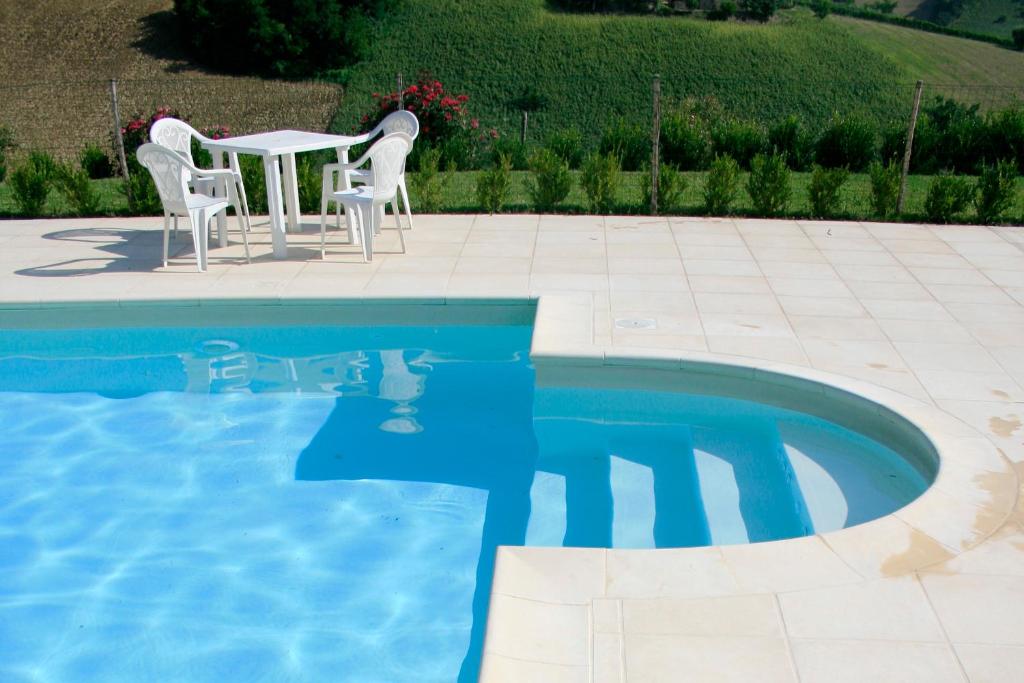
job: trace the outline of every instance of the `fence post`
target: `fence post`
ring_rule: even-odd
[[[124,181],[125,191],[130,204],[132,199],[130,186],[128,182],[129,178],[129,171],[125,153],[119,109],[117,90],[117,79],[110,79],[110,91],[113,121],[113,130],[114,138],[118,160]]]
[[[404,88],[403,77],[401,72],[398,72],[396,82],[397,80],[398,106],[398,110],[404,110],[404,94],[403,96]]]
[[[650,211],[652,215],[657,215],[659,198],[660,154],[660,98],[661,92],[660,75],[654,75],[652,89],[653,109],[652,132],[651,175],[651,202]]]
[[[526,145],[526,139],[528,124],[529,113],[525,108],[522,112],[521,130],[520,141],[522,145]]]
[[[912,111],[908,128],[906,144],[903,158],[900,184],[896,208],[896,213],[899,214],[903,211],[907,180],[909,172],[914,134],[919,113],[919,109],[923,86],[923,80],[918,80],[916,84]]]

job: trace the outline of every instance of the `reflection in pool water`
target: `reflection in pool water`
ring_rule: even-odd
[[[477,679],[495,546],[502,544],[656,547],[735,543],[796,536],[855,524],[894,510],[923,491],[927,478],[878,443],[815,418],[744,401],[677,394],[535,388],[527,355],[529,327],[304,327],[11,331],[0,334],[0,616],[0,680],[122,681],[161,680],[444,681]]]

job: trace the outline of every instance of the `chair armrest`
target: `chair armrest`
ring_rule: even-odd
[[[234,179],[241,176],[230,169],[213,169],[209,170],[192,167],[189,170],[194,177],[205,178],[229,178]]]

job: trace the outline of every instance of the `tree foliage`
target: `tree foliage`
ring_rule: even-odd
[[[230,73],[255,73],[275,77],[304,77],[326,74],[350,65],[359,60],[368,49],[371,24],[380,12],[385,0],[175,0],[174,7],[182,36],[190,46],[197,61]]]

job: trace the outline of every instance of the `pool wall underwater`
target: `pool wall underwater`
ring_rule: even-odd
[[[954,555],[982,541],[1006,519],[1013,505],[1017,479],[1004,458],[981,435],[936,408],[872,385],[803,368],[718,356],[649,350],[607,349],[593,344],[593,312],[590,297],[546,296],[538,301],[463,301],[424,305],[410,301],[339,301],[332,322],[402,320],[404,324],[534,324],[532,357],[538,390],[556,387],[605,388],[695,393],[752,400],[825,418],[897,450],[932,485],[919,498],[890,515],[846,529],[789,540],[743,545],[635,550],[600,548],[545,548],[502,546],[497,552],[482,659],[481,681],[504,680],[510,667],[519,667],[520,679],[546,679],[555,670],[591,665],[595,639],[613,630],[607,602],[619,598],[688,598],[696,595],[758,593],[849,583],[866,578],[899,575]],[[188,324],[246,322],[254,306],[224,305],[197,306]],[[90,323],[102,327],[123,317],[118,304],[96,312]],[[296,320],[305,319],[300,301],[284,306],[274,305],[276,322],[294,306]],[[155,307],[141,316],[166,325],[164,315]],[[6,319],[16,326],[20,313],[11,310]]]

